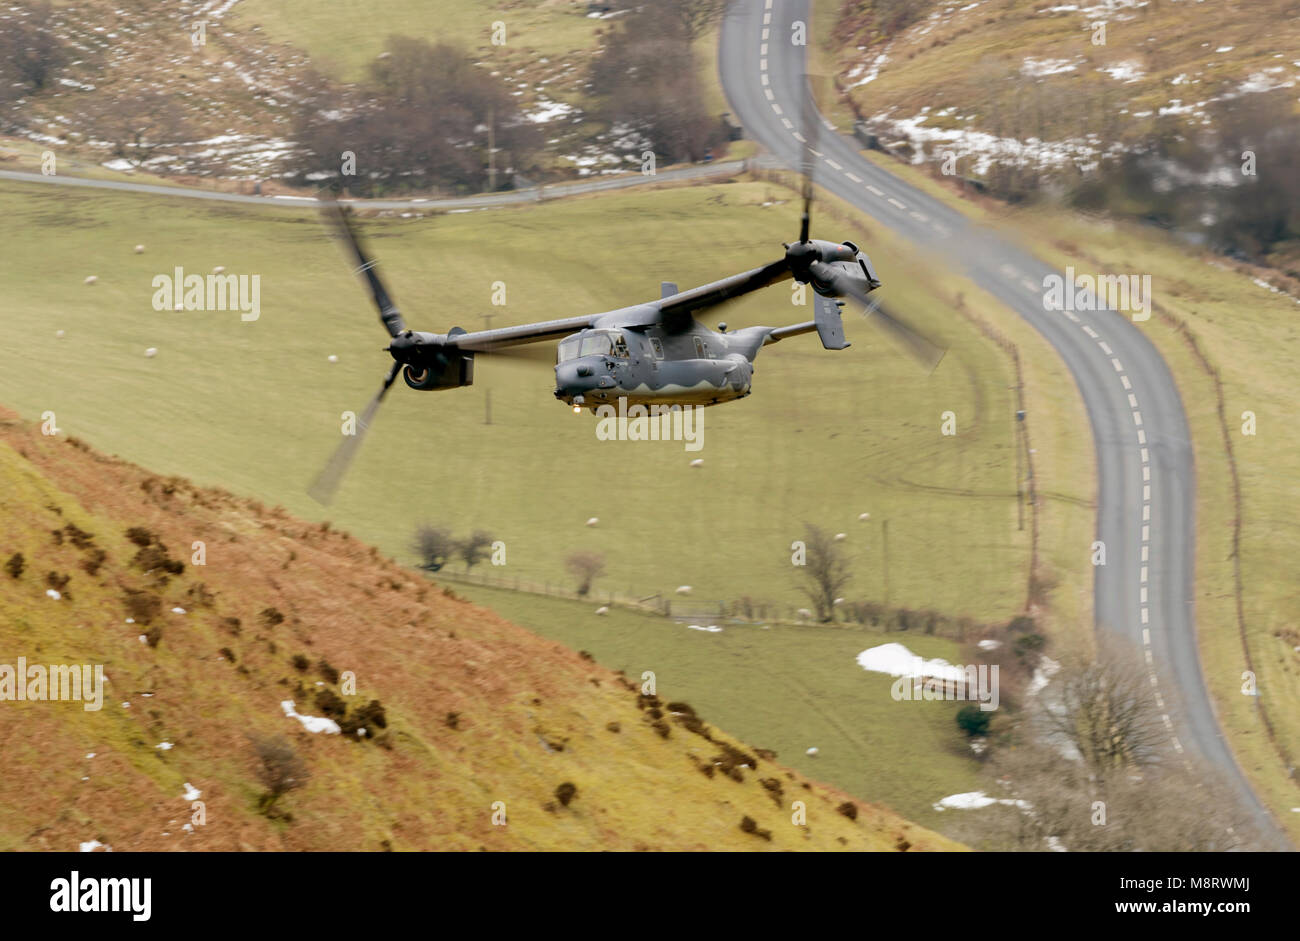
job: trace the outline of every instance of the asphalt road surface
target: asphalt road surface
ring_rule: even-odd
[[[484,208],[577,194],[603,191],[655,183],[702,179],[736,174],[744,170],[746,162],[738,160],[666,169],[647,176],[639,173],[595,178],[580,182],[548,185],[542,188],[529,188],[455,198],[435,199],[424,198],[351,200],[372,209],[440,210]],[[299,207],[316,205],[319,201],[310,197],[282,195],[274,196],[248,195],[197,188],[87,178],[55,174],[48,176],[29,172],[0,170],[0,180],[5,180],[123,191],[167,196],[270,206]]]
[[[1218,726],[1201,671],[1194,626],[1195,472],[1188,425],[1175,381],[1139,323],[1116,311],[1045,311],[1043,277],[1064,276],[992,230],[977,224],[860,156],[858,143],[835,132],[818,113],[813,162],[816,182],[916,244],[941,255],[1034,326],[1058,352],[1075,381],[1089,417],[1096,452],[1099,502],[1096,533],[1078,532],[1078,564],[1089,565],[1094,538],[1106,545],[1106,565],[1095,567],[1095,611],[1098,630],[1113,629],[1141,645],[1152,668],[1172,745],[1180,754],[1193,748],[1223,769],[1270,838],[1283,848],[1285,838],[1238,768]],[[749,135],[790,168],[800,167],[808,148],[800,106],[812,108],[804,75],[805,47],[793,44],[793,23],[809,23],[808,0],[733,0],[722,27],[719,62],[720,77],[734,113]],[[818,222],[814,211],[813,236],[835,239]],[[882,296],[887,296],[889,273],[880,271]]]

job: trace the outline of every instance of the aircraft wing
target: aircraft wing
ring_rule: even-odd
[[[764,266],[660,299],[656,303],[670,329],[674,320],[684,321],[690,314],[792,277],[788,262],[783,258]]]
[[[491,351],[547,340],[557,340],[577,331],[590,327],[605,314],[601,313],[467,333],[452,334],[447,338],[446,345],[463,350],[476,352]]]
[[[682,292],[671,294],[646,304],[632,308],[468,333],[453,333],[447,337],[445,345],[469,352],[495,351],[540,341],[557,340],[577,331],[597,325],[598,321],[612,314],[625,314],[629,324],[638,321],[649,323],[659,318],[670,331],[685,325],[690,314],[792,277],[787,261],[782,259],[764,266]]]

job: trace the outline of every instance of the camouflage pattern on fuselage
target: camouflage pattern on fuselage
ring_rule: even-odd
[[[568,404],[593,409],[625,398],[628,405],[705,406],[734,400],[750,394],[753,372],[752,358],[768,338],[769,327],[751,327],[731,333],[713,331],[692,320],[686,330],[669,331],[656,322],[637,327],[626,327],[626,319],[615,320],[608,327],[600,324],[566,338],[559,344],[555,397]]]

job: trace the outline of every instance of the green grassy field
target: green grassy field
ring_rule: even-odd
[[[846,596],[879,599],[885,592],[880,523],[889,520],[889,602],[998,621],[1015,613],[1023,601],[1028,536],[1015,529],[1011,380],[1002,354],[954,314],[880,234],[827,222],[823,234],[862,240],[890,282],[893,303],[913,310],[952,345],[948,357],[928,378],[855,318],[848,323],[853,349],[829,354],[811,336],[785,342],[760,356],[753,397],[706,412],[704,449],[694,454],[675,442],[600,442],[591,415],[574,415],[553,400],[550,370],[481,362],[473,388],[427,395],[395,388],[334,506],[323,511],[304,491],[339,439],[341,412],[362,409],[386,369],[382,328],[339,251],[312,213],[198,206],[147,197],[69,193],[13,184],[0,189],[12,274],[0,289],[10,341],[0,351],[0,398],[31,418],[52,409],[63,431],[161,471],[221,484],[313,518],[326,517],[405,560],[412,529],[421,521],[487,529],[507,544],[508,572],[526,580],[563,582],[565,555],[581,548],[606,553],[609,574],[597,587],[642,596],[691,583],[699,599],[758,598],[802,604],[789,549],[807,520],[846,534],[855,574]],[[393,291],[413,327],[437,330],[519,322],[610,308],[655,295],[660,278],[693,284],[773,258],[796,224],[794,204],[762,205],[791,194],[764,182],[679,189],[366,225]],[[217,265],[262,277],[262,318],[245,324],[236,312],[153,311],[151,278],[179,266],[202,273]],[[730,324],[794,322],[808,315],[779,286],[726,311]],[[492,283],[507,283],[507,306],[489,306]],[[940,435],[941,412],[957,415],[957,436]],[[493,424],[483,423],[490,391]]]
[[[945,795],[982,788],[978,766],[954,720],[957,702],[895,702],[890,696],[892,677],[864,671],[854,660],[862,649],[899,641],[917,655],[962,662],[959,645],[939,638],[834,627],[721,623],[722,632],[698,631],[669,619],[616,608],[599,617],[594,604],[452,582],[454,591],[549,639],[592,654],[601,665],[624,672],[639,686],[644,672],[653,671],[660,698],[688,702],[708,722],[715,723],[753,745],[774,750],[783,764],[856,795],[882,803],[913,821],[940,830],[951,815],[935,811],[931,805]],[[818,748],[816,756],[806,755],[808,747]]]

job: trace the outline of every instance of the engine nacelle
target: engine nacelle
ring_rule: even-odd
[[[407,387],[421,391],[428,391],[449,389],[472,385],[474,356],[472,352],[454,351],[431,353],[421,358],[417,364],[408,364],[401,372]]]

